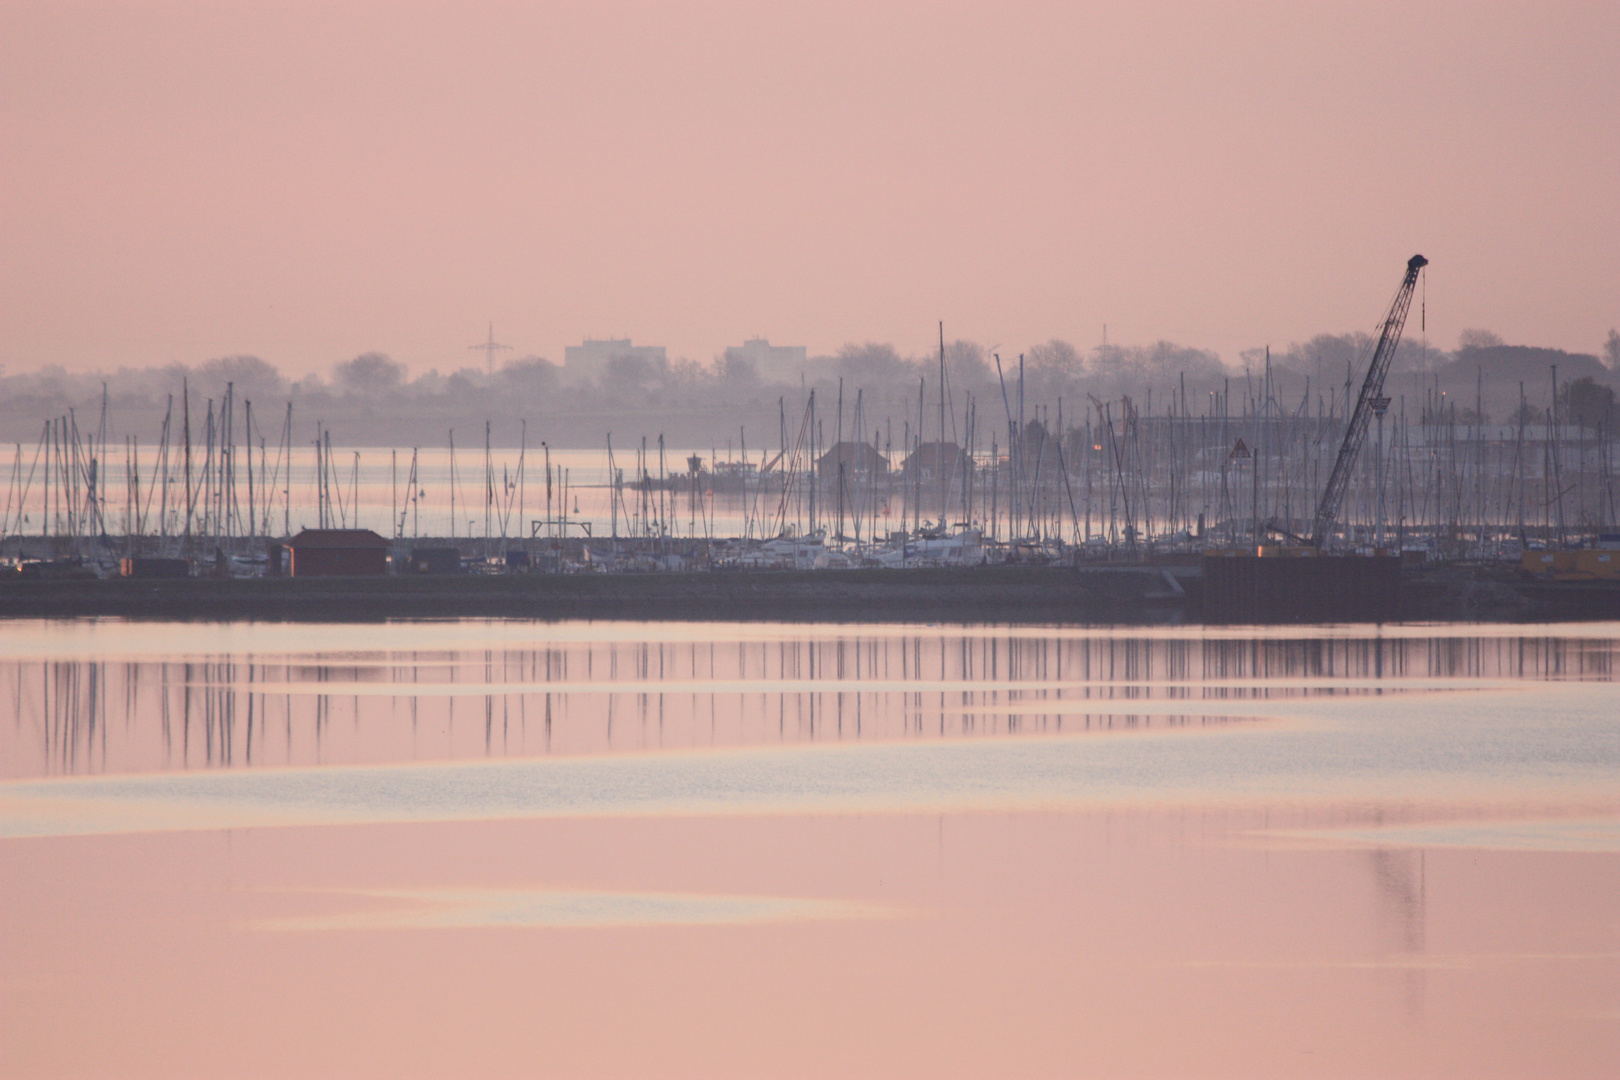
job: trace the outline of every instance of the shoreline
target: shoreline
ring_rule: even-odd
[[[982,621],[1174,621],[1182,607],[1145,602],[1129,580],[1109,595],[1068,568],[1025,567],[963,570],[744,571],[714,573],[266,578],[252,579],[134,579],[9,582],[0,587],[0,618],[103,616],[147,618],[255,618],[285,621],[367,621],[394,618],[509,617],[547,619],[834,621],[891,622],[960,618],[966,610]]]
[[[1110,567],[1017,567],[628,574],[143,579],[7,581],[0,585],[0,619],[122,617],[141,619],[247,619],[296,622],[335,622],[477,617],[565,620],[923,622],[1150,625],[1203,623],[1200,578],[1189,568],[1119,565]],[[1620,590],[1565,590],[1523,587],[1499,572],[1451,566],[1403,576],[1397,621],[1506,621],[1527,623],[1620,616]]]

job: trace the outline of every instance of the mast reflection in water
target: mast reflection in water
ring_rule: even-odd
[[[1310,698],[1469,688],[1530,680],[1612,680],[1617,642],[1601,636],[1483,631],[1211,633],[1040,629],[540,624],[470,622],[311,629],[246,627],[243,650],[208,651],[209,626],[189,623],[171,652],[151,649],[155,628],[122,623],[112,654],[65,646],[56,656],[13,648],[0,655],[0,700],[9,704],[11,730],[0,744],[0,777],[19,777],[229,767],[374,763],[840,741],[977,737],[1196,726],[1287,715],[1287,702]],[[445,648],[412,648],[432,632],[452,642]]]

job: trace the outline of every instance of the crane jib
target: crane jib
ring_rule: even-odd
[[[1429,263],[1422,255],[1414,255],[1409,261],[1401,284],[1382,324],[1380,336],[1337,457],[1317,508],[1312,527],[1312,544],[1319,549],[1326,545],[1337,521],[1376,403],[1381,400],[1383,383],[1399,343],[1420,271]]]

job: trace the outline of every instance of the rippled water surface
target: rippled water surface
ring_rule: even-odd
[[[0,1071],[9,1076],[563,1075],[790,1076],[1605,1075],[1620,1049],[1620,626],[1097,630],[944,626],[447,622],[311,625],[89,621],[0,623]]]

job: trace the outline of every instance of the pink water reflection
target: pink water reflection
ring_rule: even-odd
[[[355,764],[902,739],[1188,727],[1290,715],[1289,704],[1304,699],[1615,679],[1620,635],[1612,625],[1528,630],[1513,627],[1284,629],[1259,635],[1228,630],[857,626],[562,624],[486,621],[300,627],[271,624],[148,624],[100,621],[0,625],[0,701],[11,715],[0,741],[0,777],[291,765]]]
[[[5,1073],[16,1076],[1168,1076],[1605,1076],[1620,1053],[1620,855],[1271,844],[1257,832],[1323,823],[1324,811],[1275,810],[564,821],[320,828],[11,842],[4,846]],[[883,916],[576,927],[272,928],[275,921],[378,910],[376,891],[428,888],[758,897],[866,905]]]
[[[122,623],[0,630],[1,763],[0,846],[0,1073],[7,1077],[981,1077],[1610,1076],[1620,1050],[1620,711],[1612,708],[1616,627],[1235,632],[921,628],[656,627],[457,623],[318,628],[180,625],[165,634]]]

